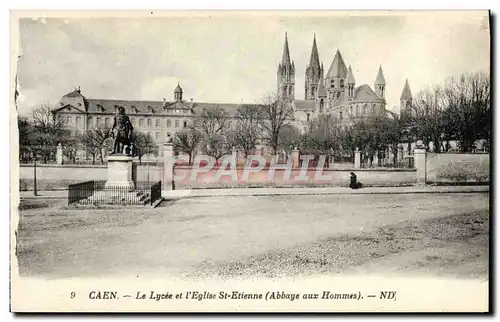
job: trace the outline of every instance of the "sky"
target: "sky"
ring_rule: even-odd
[[[490,35],[487,11],[419,12],[309,12],[192,12],[123,14],[112,17],[107,14],[46,14],[19,19],[19,58],[18,62],[19,100],[19,114],[28,114],[35,105],[47,103],[56,105],[63,95],[80,86],[83,95],[89,98],[132,100],[173,100],[173,91],[178,82],[184,90],[184,99],[202,102],[237,103],[259,103],[263,96],[276,90],[276,70],[282,56],[285,33],[287,31],[291,57],[296,67],[295,99],[304,99],[304,72],[309,61],[314,33],[317,41],[320,59],[327,71],[338,49],[347,65],[352,65],[357,86],[368,83],[372,87],[380,64],[385,75],[387,108],[398,112],[399,98],[407,77],[413,93],[465,72],[490,71]]]

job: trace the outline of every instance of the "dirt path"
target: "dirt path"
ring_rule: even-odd
[[[216,273],[236,263],[245,263],[260,256],[271,256],[269,261],[280,262],[302,252],[311,256],[323,243],[317,241],[336,240],[347,238],[343,245],[349,245],[342,258],[331,257],[328,263],[351,260],[352,265],[338,266],[339,271],[359,269],[364,270],[368,267],[394,270],[414,256],[407,253],[434,255],[422,248],[404,247],[404,252],[394,253],[379,249],[391,249],[393,242],[385,246],[380,242],[375,251],[371,250],[369,240],[354,242],[349,238],[359,236],[381,241],[379,234],[386,229],[400,237],[409,232],[407,226],[414,225],[415,243],[426,239],[428,248],[439,248],[439,240],[433,237],[437,232],[418,234],[417,230],[429,220],[464,214],[475,214],[482,222],[487,224],[488,194],[449,194],[443,195],[420,194],[414,195],[304,196],[236,197],[184,199],[153,209],[74,211],[38,209],[26,210],[21,213],[19,260],[21,274],[43,276],[54,278],[77,276],[103,276],[119,274],[172,274],[178,276],[199,276]],[[456,250],[484,253],[486,225],[479,228],[482,241],[470,244],[468,239],[449,248],[452,255]],[[447,236],[449,227],[462,227],[463,222],[444,222],[432,224]],[[359,267],[358,254],[376,253]],[[291,274],[308,272],[309,268],[305,270],[290,268]],[[277,263],[275,268],[268,268],[271,272],[281,268]],[[480,255],[478,261],[485,261],[484,255]],[[395,256],[384,264],[383,260]],[[424,262],[424,268],[431,264]]]

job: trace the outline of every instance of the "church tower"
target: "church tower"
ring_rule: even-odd
[[[352,100],[354,98],[355,80],[352,70],[351,65],[349,65],[347,77],[347,95],[349,99],[350,100]]]
[[[343,93],[346,85],[346,81],[348,71],[343,59],[338,49],[332,63],[327,74],[325,78],[325,85],[327,93],[327,97],[329,104],[333,104],[339,98],[341,93]]]
[[[400,116],[403,117],[403,115],[408,115],[408,111],[409,112],[413,102],[412,99],[412,95],[409,84],[408,79],[406,79],[405,83],[400,99]]]
[[[174,90],[174,100],[177,102],[181,102],[182,100],[183,91],[179,84],[179,82],[177,86]]]
[[[316,41],[315,35],[314,34],[312,50],[310,58],[310,62],[306,68],[305,75],[305,100],[314,100],[317,95],[318,88],[323,71],[319,61],[319,56]]]
[[[277,74],[277,87],[278,97],[286,100],[290,101],[294,100],[295,88],[295,71],[294,62],[290,58],[289,47],[288,45],[287,34],[285,34],[285,42],[283,52],[282,60],[278,67]]]
[[[386,84],[382,69],[381,65],[380,64],[378,71],[375,82],[375,92],[379,97],[384,98],[385,98],[385,88]]]
[[[324,113],[327,102],[327,94],[325,86],[325,84],[323,76],[323,64],[321,64],[321,73],[319,79],[318,91],[317,92],[316,99],[315,110],[320,113]]]

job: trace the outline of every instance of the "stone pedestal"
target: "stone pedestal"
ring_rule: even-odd
[[[132,178],[132,156],[124,155],[109,155],[107,159],[108,161],[108,179],[105,185],[105,188],[111,188],[115,187],[122,188],[126,188],[130,191],[133,191],[135,187]]]

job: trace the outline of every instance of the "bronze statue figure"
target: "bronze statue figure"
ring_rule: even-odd
[[[121,154],[132,155],[133,149],[131,145],[131,141],[133,128],[132,124],[129,118],[125,113],[125,108],[121,106],[117,109],[113,124],[111,134],[114,139],[113,150],[112,154]]]

